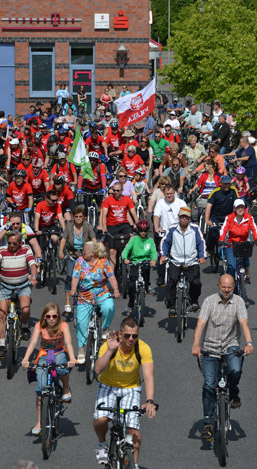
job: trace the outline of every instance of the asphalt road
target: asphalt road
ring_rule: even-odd
[[[163,300],[165,293],[164,288],[156,288],[156,295],[146,297],[147,309],[145,327],[140,329],[140,337],[151,346],[155,364],[156,401],[160,406],[157,416],[152,420],[141,417],[142,444],[139,462],[141,469],[168,469],[172,468],[195,469],[202,467],[207,469],[218,468],[219,463],[215,447],[210,443],[203,444],[199,438],[200,431],[202,427],[202,408],[201,399],[202,377],[199,371],[196,360],[191,354],[193,334],[198,315],[189,315],[187,333],[182,343],[178,344],[174,335],[176,319],[168,319]],[[8,469],[19,459],[28,459],[34,461],[40,469],[46,468],[63,469],[98,468],[95,458],[95,449],[98,443],[92,425],[96,387],[96,381],[91,386],[86,385],[85,372],[82,368],[77,368],[71,372],[72,403],[68,405],[60,423],[61,434],[48,461],[42,460],[41,439],[31,435],[31,429],[36,421],[34,383],[28,384],[25,371],[19,368],[11,381],[6,379],[6,364],[4,360],[0,365],[1,443],[0,469]],[[232,411],[232,429],[229,435],[227,467],[235,469],[247,468],[252,469],[256,467],[256,441],[257,437],[256,414],[257,379],[256,350],[255,354],[246,358],[240,387],[243,404],[239,411]],[[63,279],[59,278],[58,291],[56,296],[51,296],[46,288],[33,291],[32,314],[32,323],[37,321],[45,304],[49,301],[56,301],[64,308],[64,292]],[[251,301],[248,309],[254,344],[256,344],[257,324],[255,303],[257,298],[256,286],[257,256],[253,254],[251,271],[252,283],[248,289],[248,295]],[[202,279],[203,284],[201,302],[206,296],[215,292],[218,276],[210,272],[209,261],[203,266]],[[116,301],[116,312],[112,327],[118,328],[120,321],[126,314],[126,301],[121,299]],[[76,351],[75,328],[70,323],[74,347]],[[26,343],[22,342],[20,357],[24,356]],[[157,273],[153,270],[152,274],[153,284]]]

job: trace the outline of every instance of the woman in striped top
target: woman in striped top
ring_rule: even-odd
[[[204,164],[205,170],[198,179],[196,183],[193,188],[189,191],[189,195],[190,195],[199,188],[199,196],[196,202],[197,208],[206,208],[207,200],[210,194],[214,189],[220,185],[220,177],[216,174],[214,169],[215,165],[214,161],[210,159],[207,159]]]

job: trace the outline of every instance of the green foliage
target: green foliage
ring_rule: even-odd
[[[157,41],[159,36],[160,40],[160,44],[165,45],[168,37],[168,0],[151,0],[151,6],[153,13],[153,24],[151,27],[151,35],[154,40]],[[178,17],[180,10],[189,5],[195,3],[196,0],[170,0],[171,14],[171,35],[173,30],[174,24]]]
[[[168,42],[173,53],[174,62],[169,66],[164,66],[161,74],[168,78],[163,81],[175,84],[175,89],[180,96],[193,95],[196,102],[212,102],[215,98],[220,100],[226,111],[237,114],[236,120],[241,126],[254,128],[257,123],[257,114],[251,119],[246,119],[246,113],[255,111],[257,104],[257,77],[256,68],[257,46],[257,10],[250,10],[239,0],[210,0],[204,2],[204,9],[201,9],[202,0],[198,0],[195,4],[185,8],[180,12],[180,16],[174,27],[174,33]]]

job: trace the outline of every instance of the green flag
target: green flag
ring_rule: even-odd
[[[81,172],[82,178],[87,179],[94,180],[94,176],[92,168],[89,160],[87,151],[85,145],[85,144],[80,131],[79,126],[77,126],[75,138],[68,160],[70,162],[77,166],[81,166]]]

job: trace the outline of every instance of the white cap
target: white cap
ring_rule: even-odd
[[[257,140],[253,137],[251,136],[249,137],[248,138],[249,144],[254,144],[256,141]]]
[[[233,207],[237,208],[238,206],[243,205],[245,206],[245,203],[243,199],[236,199],[234,202]]]
[[[172,115],[176,116],[176,112],[175,111],[171,111],[170,114],[171,115]]]
[[[12,139],[9,143],[11,145],[19,145],[20,142],[19,141],[17,138]]]

